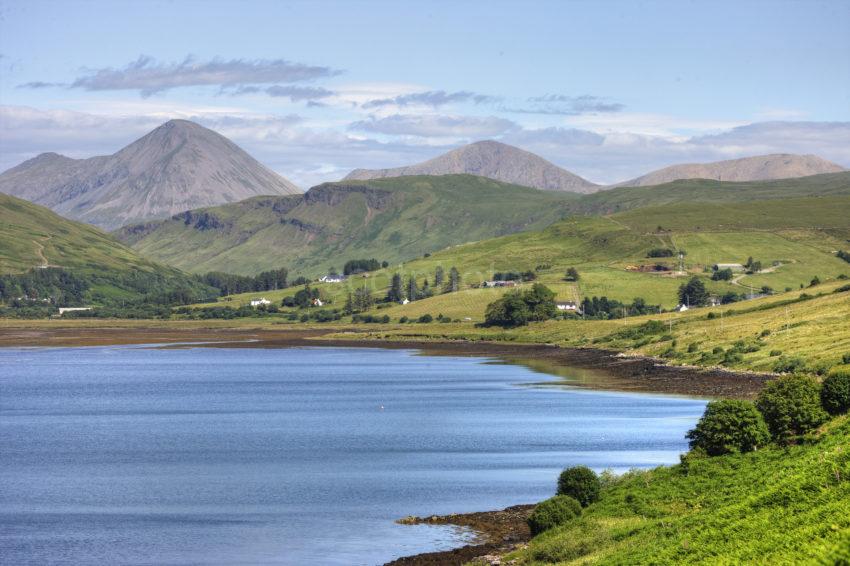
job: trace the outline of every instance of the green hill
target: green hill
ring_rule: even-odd
[[[392,263],[409,260],[447,247],[523,231],[538,230],[566,216],[592,216],[655,207],[651,215],[636,214],[629,219],[650,219],[665,228],[732,227],[723,220],[731,214],[741,226],[751,226],[762,214],[761,208],[750,208],[752,217],[743,218],[734,203],[760,201],[765,214],[776,219],[776,227],[795,222],[793,215],[784,215],[771,200],[818,196],[828,198],[850,195],[850,172],[768,182],[722,183],[704,180],[685,180],[652,187],[622,188],[582,196],[541,191],[467,175],[424,176],[323,184],[300,196],[252,198],[243,202],[183,213],[168,220],[123,228],[117,234],[120,239],[149,257],[194,273],[217,270],[249,274],[285,264],[293,274],[320,275],[332,267],[340,269],[346,260],[372,257]],[[672,203],[681,207],[675,216],[665,216],[669,209],[656,209]]]
[[[107,234],[89,225],[66,219],[45,208],[11,196],[0,193],[0,300],[9,300],[28,292],[31,296],[39,287],[44,294],[45,285],[55,287],[56,283],[42,283],[48,279],[56,280],[60,273],[70,274],[74,283],[85,286],[84,300],[86,304],[106,304],[118,301],[137,300],[146,295],[186,290],[200,297],[210,291],[189,276],[173,268],[160,265],[145,258]]]
[[[295,274],[320,275],[332,267],[340,269],[347,260],[372,257],[391,262],[406,260],[459,243],[544,227],[566,215],[567,205],[578,197],[569,193],[546,192],[469,175],[429,176],[325,184],[312,188],[304,195],[280,197],[259,197],[233,204],[187,212],[165,221],[124,228],[117,233],[118,237],[149,257],[191,272],[220,271],[248,274],[283,265]]]
[[[826,424],[817,441],[787,448],[769,447],[752,453],[691,460],[686,469],[683,465],[631,472],[604,485],[600,500],[584,510],[581,517],[536,537],[527,548],[507,557],[521,564],[847,564],[850,559],[850,451],[850,422],[844,416]]]

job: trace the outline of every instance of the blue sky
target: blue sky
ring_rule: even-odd
[[[194,119],[232,138],[264,163],[304,187],[343,176],[350,168],[399,166],[427,158],[476,139],[498,139],[533,151],[595,182],[616,182],[671,163],[722,159],[772,152],[814,153],[850,167],[850,2],[224,2],[56,2],[0,0],[0,169],[47,150],[80,157],[113,152],[170,117]]]

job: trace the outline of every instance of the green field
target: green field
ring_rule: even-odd
[[[850,554],[850,427],[846,415],[827,424],[815,442],[788,448],[770,447],[752,453],[700,459],[683,466],[662,467],[647,471],[635,471],[609,481],[602,491],[600,500],[584,510],[581,517],[536,537],[527,548],[506,557],[521,565],[552,564],[847,564]]]
[[[436,267],[457,267],[462,275],[463,291],[456,294],[438,294],[434,297],[379,310],[395,319],[430,314],[482,322],[486,306],[505,291],[473,287],[491,278],[495,271],[534,271],[539,281],[553,289],[562,301],[602,295],[628,303],[637,297],[669,309],[677,304],[677,288],[691,276],[701,277],[711,292],[720,295],[730,291],[744,295],[767,285],[777,292],[808,286],[815,275],[825,282],[850,273],[850,264],[837,258],[834,252],[847,242],[839,236],[850,231],[850,196],[739,203],[731,209],[724,205],[699,205],[700,219],[723,218],[716,226],[705,220],[691,228],[674,228],[674,221],[658,232],[656,221],[660,218],[675,219],[684,226],[697,222],[690,205],[668,205],[647,209],[645,215],[635,211],[604,217],[579,217],[564,219],[540,231],[525,232],[478,242],[456,245],[432,254],[338,284],[317,284],[333,307],[341,307],[349,290],[366,285],[378,299],[384,296],[393,272],[416,277],[421,287],[426,277],[432,284]],[[716,263],[745,263],[750,256],[762,263],[764,272],[740,276],[735,282],[711,281],[709,268]],[[677,269],[677,258],[646,258],[648,250],[659,247],[686,251],[685,273],[670,272],[662,274],[633,271],[631,267],[661,263]],[[288,289],[276,292],[254,293],[225,298],[218,304],[241,305],[261,295],[276,302],[298,290]],[[563,281],[566,267],[576,267],[582,276],[576,284]],[[729,231],[728,223],[734,223],[736,231]]]

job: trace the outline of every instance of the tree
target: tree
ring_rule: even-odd
[[[730,399],[710,402],[695,428],[688,432],[686,436],[690,441],[690,448],[703,450],[709,455],[713,456],[731,453],[740,453],[753,451],[769,442],[770,436],[764,419],[753,403],[747,401]]]
[[[354,312],[360,312],[371,309],[374,305],[375,300],[370,291],[365,286],[359,288],[354,291],[353,302]]]
[[[455,267],[451,267],[449,274],[449,278],[446,287],[445,292],[457,292],[460,287],[461,279],[460,275],[458,271]]]
[[[402,278],[400,274],[396,273],[392,278],[390,288],[387,293],[386,300],[388,302],[401,302],[404,298]]]
[[[575,518],[580,516],[582,511],[580,503],[572,497],[563,495],[559,495],[539,503],[533,510],[528,519],[528,524],[532,535],[535,536],[550,529],[564,524]]]
[[[434,281],[434,286],[438,288],[442,287],[444,280],[444,271],[441,265],[436,267]]]
[[[376,259],[372,258],[373,259],[360,259],[350,260],[344,264],[343,274],[347,276],[350,275],[365,272],[374,271],[380,268],[381,264]]]
[[[822,405],[826,411],[833,415],[838,415],[850,411],[850,365],[838,366],[832,368],[822,383],[821,396]]]
[[[419,293],[415,276],[411,276],[408,281],[407,290],[407,298],[411,301],[416,301],[419,297]]]
[[[485,320],[486,324],[495,326],[510,327],[522,326],[528,323],[530,316],[529,308],[518,291],[512,291],[507,293],[501,298],[488,305],[485,314]]]
[[[566,271],[565,276],[565,281],[579,281],[580,276],[577,270],[573,267],[569,267]]]
[[[557,494],[569,496],[575,499],[584,507],[598,500],[601,487],[600,481],[596,473],[586,466],[576,466],[563,470],[559,477]]]
[[[704,283],[697,277],[692,277],[688,283],[684,284],[679,287],[678,295],[679,303],[694,306],[705,306],[709,300],[709,294],[705,287]]]
[[[801,375],[787,375],[779,378],[767,384],[756,399],[756,406],[763,416],[773,438],[782,443],[791,443],[797,438],[813,430],[829,418],[821,405],[820,392],[820,385],[808,377]]]
[[[554,317],[557,313],[557,306],[555,302],[555,293],[541,283],[535,283],[532,288],[523,294],[523,299],[529,310],[529,319],[533,321],[543,321]]]

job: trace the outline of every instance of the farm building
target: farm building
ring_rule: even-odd
[[[577,312],[579,309],[577,303],[569,301],[564,302],[556,302],[556,306],[559,311]]]
[[[268,300],[264,298],[260,298],[258,299],[254,299],[250,301],[250,306],[252,307],[265,306],[271,304],[271,301]]]

